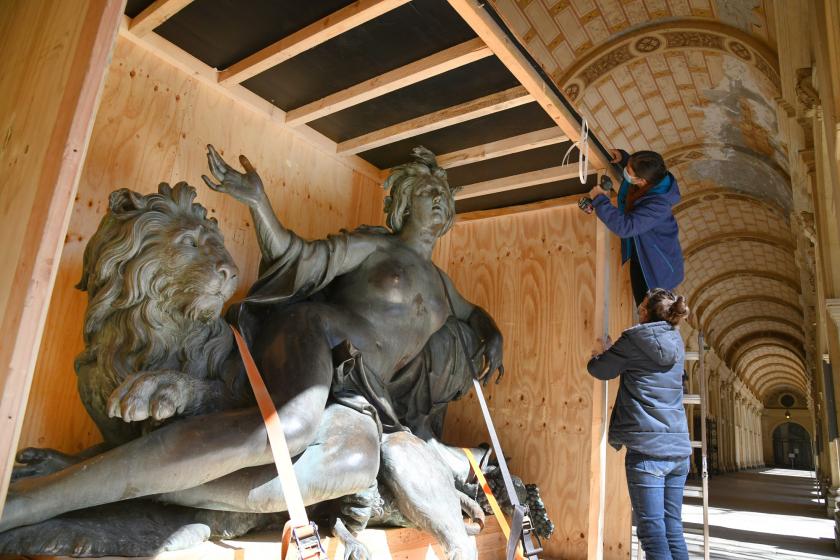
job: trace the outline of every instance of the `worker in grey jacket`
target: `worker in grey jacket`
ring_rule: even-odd
[[[648,560],[688,560],[681,518],[684,485],[688,473],[691,450],[683,401],[682,379],[685,349],[677,324],[689,314],[685,299],[666,290],[657,288],[648,292],[639,306],[639,324],[624,331],[616,343],[610,346],[608,340],[601,341],[587,367],[590,374],[605,381],[620,376],[620,387],[610,422],[609,443],[617,449],[627,448],[625,463],[630,496],[637,523],[637,533]]]

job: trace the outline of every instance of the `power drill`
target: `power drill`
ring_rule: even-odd
[[[587,196],[581,198],[578,203],[579,208],[587,214],[591,214],[594,210],[592,199]],[[613,188],[613,183],[611,179],[608,175],[605,174],[600,177],[600,186],[606,191],[611,191]]]

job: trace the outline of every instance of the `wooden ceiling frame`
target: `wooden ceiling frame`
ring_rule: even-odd
[[[490,50],[478,37],[462,43],[364,81],[287,112],[287,122],[291,127],[307,123],[411,85],[477,61],[492,55]]]
[[[121,34],[228,97],[263,115],[279,126],[295,133],[365,176],[381,182],[387,174],[357,155],[362,152],[536,101],[558,125],[447,153],[439,157],[439,163],[446,169],[580,139],[580,128],[573,113],[477,1],[449,1],[450,5],[479,36],[371,78],[286,112],[245,87],[241,82],[406,4],[411,0],[359,0],[218,71],[152,31],[190,4],[192,0],[157,0],[134,18],[124,17]],[[352,138],[337,143],[310,127],[308,123],[491,56],[497,57],[522,85],[449,107]],[[467,198],[570,179],[578,175],[578,165],[547,168],[467,185],[459,194],[459,198]],[[590,151],[594,164],[592,173],[610,168],[606,155],[596,148]]]
[[[575,178],[580,173],[578,164],[574,163],[503,177],[466,185],[456,194],[455,199],[459,200],[543,184]]]
[[[223,70],[219,74],[219,82],[225,85],[238,84],[256,75],[298,55],[409,2],[411,0],[359,0],[283,38]]]
[[[291,132],[361,174],[378,182],[380,181],[380,170],[370,163],[355,155],[341,156],[336,153],[336,143],[317,131],[307,126],[291,127],[286,124],[284,111],[241,85],[224,86],[218,82],[218,71],[154,32],[139,36],[132,31],[132,19],[124,15],[120,30],[121,36],[151,52],[166,62],[234,101],[273,122],[278,126]]]
[[[138,37],[142,37],[152,31],[195,0],[157,0],[132,19],[128,29]]]
[[[402,140],[458,124],[529,103],[534,100],[523,86],[517,86],[503,91],[491,94],[399,123],[338,143],[337,151],[340,155],[357,154],[361,152],[380,147]]]
[[[566,142],[570,139],[558,126],[548,128],[522,134],[500,140],[436,156],[438,165],[445,169],[457,167],[542,147]]]

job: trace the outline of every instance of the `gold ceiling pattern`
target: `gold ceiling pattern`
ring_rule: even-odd
[[[808,394],[804,361],[804,332],[800,277],[794,255],[795,243],[789,220],[792,199],[785,146],[779,143],[774,102],[781,90],[774,39],[768,32],[765,0],[494,0],[495,8],[573,103],[602,142],[631,151],[652,149],[662,153],[681,186],[683,199],[676,209],[686,261],[686,280],[680,288],[695,311],[691,322],[706,333],[709,344],[761,399],[785,390]]]

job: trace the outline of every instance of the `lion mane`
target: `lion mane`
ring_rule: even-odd
[[[124,428],[114,427],[115,420],[108,418],[106,403],[111,392],[128,376],[142,370],[176,369],[196,377],[223,378],[224,363],[233,346],[231,331],[221,316],[221,307],[227,297],[215,296],[214,305],[200,313],[199,305],[208,299],[201,275],[218,262],[232,262],[215,219],[207,217],[206,209],[193,201],[197,195],[194,188],[182,182],[172,187],[165,183],[159,185],[158,193],[143,195],[123,188],[110,194],[109,210],[85,249],[82,276],[76,288],[88,292],[88,304],[84,321],[84,351],[76,358],[75,368],[79,378],[79,392],[86,407],[107,440],[136,437],[136,429],[129,435]],[[166,266],[180,235],[198,228],[213,241],[209,256],[187,267]],[[179,310],[175,301],[185,293],[194,296],[188,306]]]

